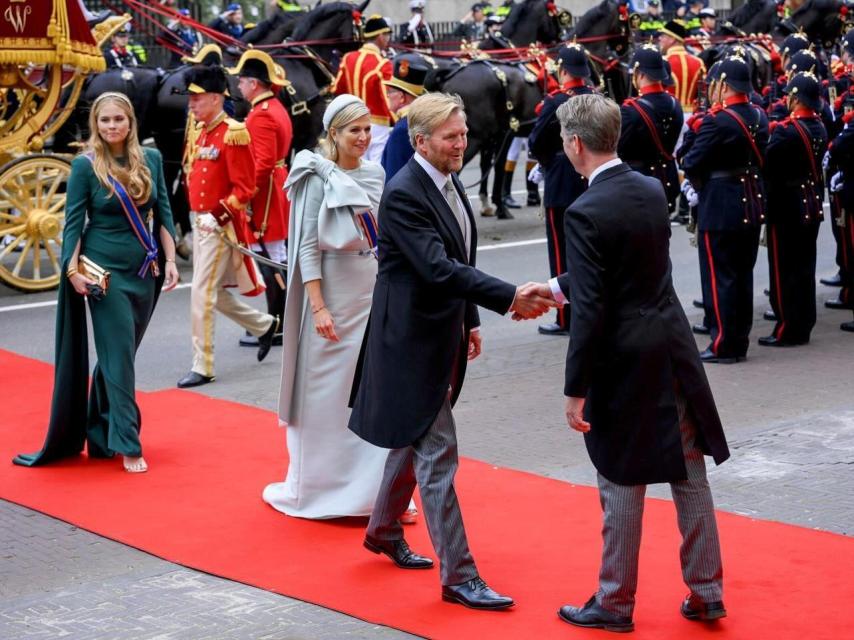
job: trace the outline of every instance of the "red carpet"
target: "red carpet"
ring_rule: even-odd
[[[604,638],[604,633],[573,628],[559,621],[555,612],[564,603],[583,603],[594,590],[600,551],[600,511],[595,490],[464,459],[457,480],[469,538],[481,572],[491,585],[516,597],[516,610],[502,613],[473,611],[440,602],[437,570],[407,573],[361,548],[364,522],[331,523],[301,521],[281,515],[264,504],[259,496],[265,484],[285,476],[284,435],[270,412],[177,390],[140,394],[145,454],[153,470],[139,477],[124,473],[118,461],[80,459],[33,470],[11,465],[13,454],[38,450],[48,421],[52,367],[0,350],[0,387],[5,391],[0,436],[5,463],[0,463],[0,496],[180,564],[335,609],[368,620],[434,638]],[[678,565],[678,533],[671,503],[649,499],[645,519],[635,638],[665,640],[703,637],[788,640],[852,638],[848,608],[854,599],[854,538],[719,513],[725,565],[725,599],[730,617],[709,628],[681,619],[677,608],[685,592]],[[406,529],[412,548],[433,555],[423,522]]]

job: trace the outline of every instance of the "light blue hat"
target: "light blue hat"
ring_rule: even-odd
[[[331,123],[335,116],[342,110],[350,105],[358,103],[366,106],[364,102],[355,95],[347,94],[343,94],[338,96],[329,103],[323,116],[322,121],[325,131],[328,131]]]

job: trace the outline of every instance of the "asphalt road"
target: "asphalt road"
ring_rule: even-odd
[[[760,317],[768,305],[762,291],[768,281],[766,251],[761,249],[755,272],[755,318],[748,361],[737,365],[706,365],[733,452],[732,460],[709,473],[718,508],[851,535],[854,531],[854,399],[852,392],[854,335],[839,331],[838,323],[851,319],[851,312],[829,311],[820,304],[837,290],[818,286],[818,322],[810,345],[789,350],[757,347],[756,339],[773,328]],[[130,628],[145,613],[162,616],[166,602],[182,602],[152,637],[208,638],[245,637],[405,637],[398,633],[299,602],[193,572],[80,531],[47,517],[0,502],[0,628],[0,637],[41,637],[46,628],[69,631],[71,638],[102,637],[80,626],[80,619],[97,620],[99,614],[88,602],[124,603],[110,613],[113,629]],[[562,370],[567,338],[539,336],[535,322],[515,322],[487,311],[482,312],[484,355],[470,366],[464,391],[455,410],[462,455],[578,483],[594,484],[595,478],[580,436],[567,428],[562,418]],[[544,223],[535,208],[524,208],[511,222],[479,217],[479,268],[515,283],[548,277]],[[137,385],[146,391],[172,387],[190,366],[189,287],[163,295],[137,358]],[[276,347],[264,363],[256,363],[254,350],[236,346],[242,330],[221,317],[217,322],[216,383],[200,388],[200,393],[272,409],[277,405],[281,352]],[[52,362],[55,293],[24,295],[0,286],[0,348]],[[697,256],[683,227],[674,227],[671,248],[675,288],[691,322],[701,318],[690,302],[700,292]],[[832,237],[826,222],[819,236],[819,276],[834,273]],[[212,605],[211,593],[228,600],[238,597],[255,605],[253,616]],[[212,637],[201,623],[208,615],[226,625]],[[42,537],[62,543],[55,553],[37,542]],[[180,635],[172,635],[168,623],[183,624]],[[669,497],[666,488],[656,487],[649,495]],[[471,184],[477,177],[467,168],[462,180]],[[181,264],[182,278],[188,283],[191,268]],[[523,189],[521,170],[513,188]]]

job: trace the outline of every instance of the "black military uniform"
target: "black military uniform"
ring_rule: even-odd
[[[816,242],[820,223],[823,219],[822,209],[824,186],[821,163],[827,144],[826,130],[817,112],[822,105],[820,81],[811,73],[803,72],[793,75],[786,88],[792,113],[786,119],[772,123],[764,170],[767,199],[768,254],[770,278],[770,299],[777,321],[772,334],[759,339],[759,344],[765,346],[787,346],[807,343],[816,320],[815,297]]]
[[[658,48],[650,44],[639,46],[632,58],[633,81],[638,88],[638,97],[628,99],[621,105],[621,132],[618,147],[618,156],[635,170],[659,180],[664,187],[670,212],[674,211],[680,191],[678,173],[674,157],[674,151],[684,120],[682,108],[678,100],[665,90],[663,83],[670,75]],[[654,82],[640,86],[639,74]]]
[[[768,140],[768,123],[764,112],[749,101],[750,77],[748,65],[742,58],[730,57],[721,64],[720,82],[738,93],[725,99],[721,109],[710,113],[702,121],[690,151],[684,157],[682,167],[699,194],[698,229],[705,310],[711,325],[711,345],[700,355],[704,361],[731,363],[746,358],[753,313],[753,272],[758,250],[760,226],[764,221],[765,201],[760,173]]]
[[[838,301],[844,304],[850,304],[854,295],[854,270],[851,263],[854,259],[854,126],[849,123],[854,119],[854,115],[845,115],[845,126],[829,145],[829,158],[828,175],[830,175],[831,215],[842,219],[843,223],[835,225],[839,234],[839,251],[837,255],[842,258],[840,262],[840,290]],[[842,330],[854,331],[854,322],[846,322],[841,325]]]
[[[543,201],[546,217],[547,243],[551,276],[556,277],[567,270],[564,225],[564,211],[587,187],[587,180],[576,172],[564,152],[559,123],[556,114],[557,108],[572,96],[592,93],[593,89],[584,82],[590,77],[590,68],[586,51],[581,45],[571,44],[561,50],[559,56],[560,68],[571,77],[561,88],[549,94],[538,107],[538,118],[528,139],[528,150],[538,161],[543,169],[545,179]],[[569,308],[558,309],[556,323],[539,326],[539,332],[546,334],[568,334]]]

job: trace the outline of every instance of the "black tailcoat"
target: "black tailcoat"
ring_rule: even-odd
[[[665,195],[660,182],[632,170],[623,163],[596,176],[587,191],[566,210],[568,273],[558,277],[562,290],[573,301],[565,380],[565,395],[586,398],[585,415],[592,428],[585,436],[588,451],[597,470],[612,482],[628,485],[685,480],[686,476],[674,387],[686,398],[700,448],[721,464],[729,455],[725,436],[686,316],[673,289],[669,251],[670,225]]]
[[[475,222],[463,188],[455,175],[454,182],[469,217],[472,234],[470,252],[466,253],[462,232],[447,202],[425,171],[413,157],[387,184],[379,207],[378,274],[373,296],[371,314],[354,382],[349,428],[363,439],[381,447],[400,448],[410,445],[422,435],[433,421],[452,386],[452,405],[459,395],[466,368],[469,331],[480,324],[476,304],[504,315],[509,310],[515,295],[515,286],[481,272],[474,267],[477,241]]]

